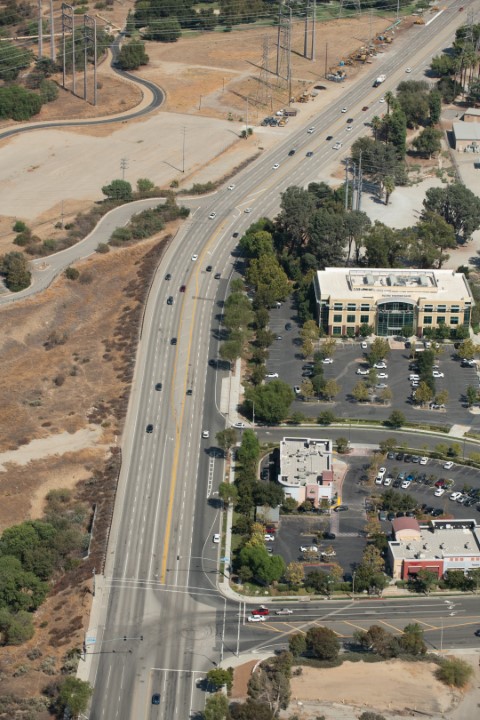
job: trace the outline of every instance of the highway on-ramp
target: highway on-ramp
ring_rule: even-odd
[[[337,135],[346,132],[341,107],[345,103],[356,117],[362,105],[375,103],[380,93],[372,88],[374,76],[383,71],[388,77],[383,92],[403,77],[403,63],[418,66],[450,41],[457,18],[455,2],[452,12],[440,14],[433,26],[414,29],[406,41],[400,42],[351,91],[309,123],[318,129],[310,136],[304,127],[238,175],[233,190],[225,189],[193,203],[191,216],[168,248],[149,294],[122,446],[123,460],[105,570],[98,623],[90,628],[87,649],[91,680],[95,687],[90,715],[91,719],[188,718],[203,708],[204,696],[196,681],[224,657],[264,643],[264,632],[285,643],[286,632],[244,625],[240,605],[220,596],[216,588],[219,545],[212,543],[213,533],[220,531],[221,513],[214,493],[225,472],[223,461],[209,452],[217,431],[226,425],[219,408],[221,373],[208,366],[208,359],[217,355],[220,331],[220,301],[225,298],[235,259],[231,254],[234,232],[242,232],[253,219],[278,212],[279,194],[290,185],[305,185],[336,159],[335,151],[324,140],[326,132]],[[334,605],[317,605],[322,623],[336,606],[344,617],[358,618],[357,601]],[[434,627],[441,615],[437,605],[423,614],[420,601],[418,612]],[[386,619],[398,611],[376,603]],[[360,122],[348,136],[345,147],[360,134]],[[151,705],[152,693],[161,693],[160,705]],[[295,610],[301,623],[309,621],[300,608]],[[397,616],[401,623],[409,613],[405,607]],[[210,438],[202,438],[202,430],[209,430]],[[297,150],[293,157],[287,155],[291,147]],[[166,305],[170,294],[174,299],[173,305]],[[473,612],[463,604],[465,615]],[[305,157],[310,148],[315,156]],[[443,642],[449,642],[444,628]]]

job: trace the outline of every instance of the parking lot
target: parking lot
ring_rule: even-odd
[[[462,367],[455,354],[453,344],[442,345],[441,353],[436,361],[444,377],[435,379],[436,391],[448,390],[449,398],[445,409],[433,409],[418,407],[412,404],[410,397],[412,388],[409,379],[409,350],[404,348],[392,349],[387,360],[386,378],[378,381],[384,383],[392,390],[392,401],[385,405],[379,402],[358,403],[350,397],[355,384],[364,377],[356,374],[357,368],[368,367],[364,363],[366,351],[362,350],[359,341],[343,341],[339,340],[332,365],[324,365],[324,376],[326,380],[335,379],[341,389],[334,402],[304,401],[297,399],[291,408],[314,418],[323,410],[330,409],[338,418],[387,419],[394,408],[400,410],[410,422],[428,421],[451,426],[457,422],[480,430],[480,415],[470,412],[465,406],[465,392],[468,385],[479,386],[476,368]],[[267,368],[268,372],[278,373],[278,377],[294,387],[302,385],[302,365],[306,362],[301,353],[301,343],[295,310],[290,301],[270,313],[270,327],[277,338],[271,346]]]
[[[364,530],[367,518],[366,505],[370,496],[380,496],[389,488],[401,494],[411,496],[417,509],[425,506],[459,519],[480,519],[477,514],[480,510],[480,501],[469,507],[449,499],[453,492],[462,492],[468,489],[480,489],[480,472],[471,468],[455,464],[449,469],[443,468],[444,463],[429,458],[426,465],[394,459],[386,459],[383,464],[386,470],[384,477],[392,477],[392,484],[368,485],[362,481],[371,458],[363,455],[348,457],[348,470],[344,479],[341,500],[349,509],[345,512],[333,512],[329,515],[313,514],[282,516],[279,529],[273,542],[267,543],[276,554],[280,554],[287,563],[303,559],[300,547],[314,545],[319,548],[319,558],[322,550],[331,545],[337,554],[331,559],[340,565],[347,577],[361,560],[366,541]],[[435,497],[435,482],[441,479],[452,481],[452,486],[440,497]],[[414,476],[408,488],[392,487],[400,473]],[[391,531],[391,521],[385,520],[380,523],[387,536]],[[333,532],[336,536],[334,540],[322,539],[323,532]],[[419,481],[418,475],[426,478]]]

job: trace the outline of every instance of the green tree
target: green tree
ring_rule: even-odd
[[[225,720],[229,717],[228,708],[228,698],[222,693],[216,693],[215,695],[207,697],[202,715],[204,720]]]
[[[465,395],[467,400],[467,402],[470,407],[475,404],[478,400],[479,395],[478,390],[475,386],[469,385],[466,389]]]
[[[117,179],[114,180],[108,185],[102,187],[102,192],[108,199],[118,201],[126,202],[132,200],[132,187],[130,183],[124,180]]]
[[[248,258],[258,258],[267,255],[274,255],[274,248],[273,244],[272,233],[265,229],[257,229],[259,223],[255,223],[243,236],[240,241],[239,246],[243,254]]]
[[[395,179],[391,176],[386,176],[384,181],[385,199],[385,205],[388,205],[389,199],[391,195],[395,189],[396,185],[395,184]]]
[[[294,562],[289,563],[286,569],[285,578],[288,584],[293,586],[297,586],[302,584],[305,576],[304,567],[302,563],[293,561]]]
[[[440,666],[436,672],[437,678],[443,683],[452,687],[461,688],[465,687],[468,683],[473,674],[473,669],[471,665],[465,661],[458,658],[441,658]]]
[[[237,440],[237,431],[233,428],[226,428],[225,430],[219,431],[216,435],[216,441],[222,450],[228,455],[231,448],[236,444]]]
[[[404,627],[403,634],[400,638],[400,644],[403,651],[411,655],[423,655],[427,652],[427,647],[424,641],[424,632],[418,623],[411,623]]]
[[[407,240],[404,230],[396,230],[388,227],[379,221],[375,221],[374,225],[368,230],[364,237],[364,244],[366,256],[366,261],[369,267],[399,267],[403,259],[407,249]],[[385,177],[393,177],[390,175],[385,175]]]
[[[419,154],[430,158],[435,154],[440,152],[441,148],[441,144],[442,132],[432,127],[428,126],[411,142]]]
[[[275,714],[274,712],[267,703],[257,702],[249,698],[246,703],[235,703],[231,705],[230,712],[231,720],[275,720]]]
[[[12,82],[17,78],[21,70],[27,68],[31,64],[33,57],[32,51],[20,45],[14,44],[3,40],[0,44],[0,80],[7,82]]]
[[[307,378],[302,381],[300,388],[300,393],[302,397],[308,399],[313,397],[314,393],[313,382]]]
[[[347,438],[343,437],[338,437],[340,438],[337,438],[335,442],[336,442],[337,451],[339,454],[343,454],[347,452],[349,444],[349,442]]]
[[[277,301],[281,301],[286,299],[290,292],[288,277],[281,267],[274,255],[269,254],[252,259],[246,274],[247,283],[255,287],[258,292],[263,294],[267,301],[267,304],[272,305]]]
[[[460,345],[457,350],[457,356],[460,358],[470,359],[470,360],[474,358],[476,354],[476,347],[472,340],[468,338],[463,341]]]
[[[33,618],[32,614],[25,611],[20,611],[16,613],[12,613],[5,607],[0,608],[0,631],[3,637],[3,644],[8,645],[21,645],[31,639],[34,634]]]
[[[473,232],[480,227],[480,199],[470,190],[462,184],[457,182],[448,185],[444,188],[431,188],[427,190],[426,197],[423,203],[425,210],[435,212],[442,216],[446,221],[453,226],[457,234],[465,240],[469,240]]]
[[[241,339],[237,338],[232,338],[222,343],[219,348],[219,355],[221,359],[227,361],[231,363],[235,362],[242,355],[243,345]]]
[[[118,54],[116,64],[123,70],[129,71],[138,69],[141,66],[148,64],[149,60],[149,57],[146,52],[144,43],[137,38],[136,38],[122,46],[120,51]]]
[[[207,680],[209,685],[213,686],[214,690],[220,690],[224,685],[227,689],[231,689],[233,682],[233,672],[229,670],[219,667],[217,667],[212,669],[207,672]]]
[[[235,504],[238,498],[238,490],[234,484],[224,482],[220,483],[218,491],[219,496],[225,505]]]
[[[405,425],[406,419],[404,415],[401,411],[394,410],[390,415],[386,423],[390,427],[395,428],[399,428]]]
[[[331,401],[337,396],[341,389],[338,383],[333,379],[331,379],[325,382],[322,392],[323,395],[326,400]]]
[[[6,287],[12,292],[18,292],[28,287],[31,282],[31,274],[28,268],[27,262],[24,255],[20,252],[12,251],[0,258],[0,274],[4,275]]]
[[[432,90],[429,94],[428,98],[430,118],[431,123],[435,124],[439,122],[441,114],[442,100],[441,93],[437,90]]]
[[[294,393],[290,385],[280,380],[273,380],[267,384],[253,388],[247,388],[245,394],[246,400],[250,406],[255,405],[255,413],[256,417],[266,422],[274,424],[279,422],[287,417],[291,403],[294,399]]]
[[[438,581],[438,577],[434,572],[424,569],[420,569],[412,583],[413,586],[416,591],[428,594],[434,585],[436,585]]]
[[[434,394],[431,388],[427,382],[421,381],[419,384],[418,388],[416,388],[415,401],[421,404],[425,404],[431,401]]]
[[[409,254],[413,262],[423,268],[429,268],[435,266],[441,268],[443,264],[449,257],[445,250],[456,247],[455,231],[452,226],[436,213],[427,211],[422,214],[422,218],[417,224],[415,229],[417,238],[410,244]]]
[[[176,17],[164,17],[162,18],[154,19],[147,26],[145,35],[146,39],[169,43],[175,42],[180,38],[182,33],[181,26]]]
[[[388,357],[390,353],[390,349],[388,341],[384,339],[377,337],[370,346],[370,350],[367,356],[368,361],[372,366],[379,361]]]
[[[331,410],[327,410],[320,412],[317,418],[317,423],[321,425],[329,425],[335,422],[336,418],[334,414]]]
[[[289,636],[289,650],[294,658],[298,657],[302,655],[306,652],[307,646],[305,634],[301,633],[295,633]]]
[[[351,394],[354,399],[358,402],[364,402],[368,401],[369,397],[369,390],[367,384],[362,380],[356,383],[352,390]]]
[[[268,585],[275,581],[278,581],[284,574],[286,567],[282,557],[273,555],[269,555],[264,545],[251,547],[246,546],[242,548],[239,554],[240,565],[248,567],[256,578],[260,581]]]
[[[246,429],[243,433],[241,446],[238,448],[237,455],[237,459],[243,466],[248,471],[255,473],[256,467],[257,467],[260,455],[260,445],[255,432],[251,429]]]
[[[72,676],[67,676],[61,683],[59,687],[58,698],[58,707],[63,711],[69,710],[75,716],[85,712],[87,709],[89,700],[93,691],[89,683]]]
[[[316,658],[323,660],[333,660],[337,658],[340,650],[340,644],[336,633],[330,629],[325,627],[312,627],[307,630],[306,637],[307,651],[310,656]]]

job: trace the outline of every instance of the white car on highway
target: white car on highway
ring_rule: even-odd
[[[220,534],[216,533],[213,537],[213,543],[217,544],[220,543]]]
[[[254,615],[252,616],[248,616],[247,619],[248,622],[265,622],[266,618],[263,616],[258,615]]]
[[[273,170],[275,170],[279,168],[280,167],[279,163],[275,163],[272,167]]]
[[[315,126],[313,126],[311,127],[307,130],[308,135],[309,134],[313,134],[313,133],[315,130]]]
[[[278,615],[289,615],[293,614],[293,610],[292,610],[289,608],[282,608],[280,609],[275,611],[275,614]]]

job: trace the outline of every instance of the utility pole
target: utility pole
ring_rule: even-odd
[[[347,157],[345,165],[345,209],[347,212],[348,208],[348,199],[349,195],[348,188],[348,179],[349,161]]]
[[[122,158],[120,163],[120,167],[122,171],[122,180],[125,180],[125,171],[128,167],[128,159],[124,158]]]
[[[307,58],[308,33],[308,18],[310,7],[310,0],[306,0],[305,16],[304,35],[304,57]]]
[[[52,62],[55,62],[56,58],[55,42],[54,23],[53,4],[53,0],[50,0],[50,58]]]
[[[184,125],[183,130],[183,137],[182,156],[182,173],[186,172],[185,171],[185,142],[186,128]]]
[[[292,77],[291,54],[291,43],[292,21],[292,9],[293,8],[289,7],[289,14],[288,37],[288,54],[287,67],[288,89],[288,104],[291,105],[292,89]]]
[[[245,139],[248,139],[248,115],[249,103],[249,99],[247,95],[246,102],[246,122]]]
[[[325,78],[327,77],[328,71],[328,43],[327,41],[325,48]]]
[[[38,57],[42,57],[43,53],[43,28],[42,5],[42,0],[38,0]]]
[[[358,180],[357,187],[357,205],[356,207],[357,211],[360,211],[361,207],[362,183],[362,151],[360,151],[359,156]]]
[[[315,62],[316,54],[316,0],[313,0],[313,5],[312,28],[312,33],[311,54],[311,60]]]

